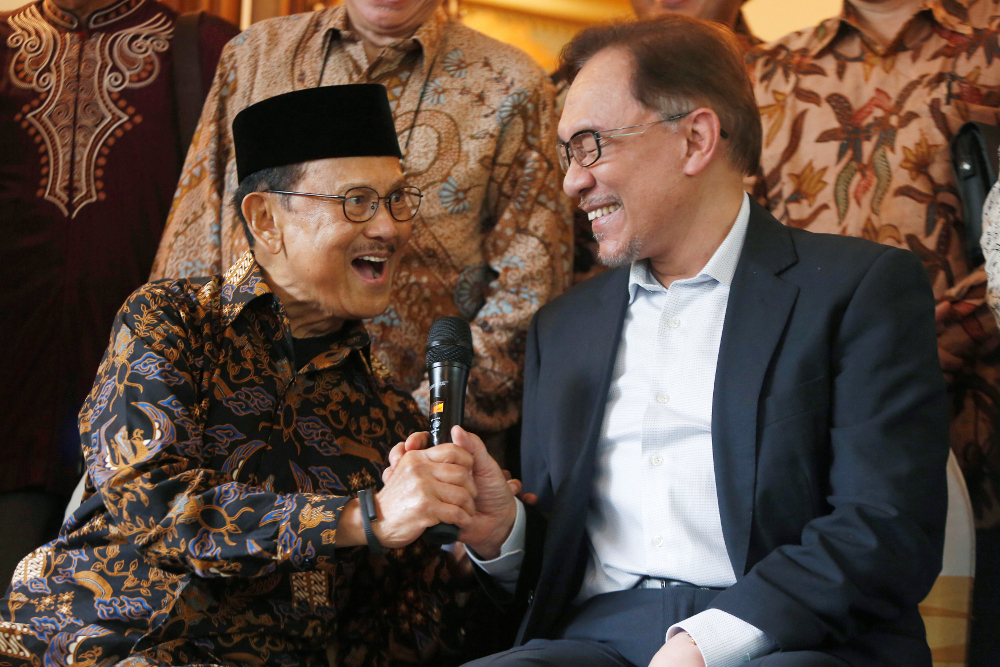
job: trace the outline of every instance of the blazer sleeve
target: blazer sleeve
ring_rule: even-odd
[[[884,621],[891,621],[914,609],[932,587],[941,566],[947,499],[945,468],[948,452],[948,415],[944,381],[938,364],[932,292],[921,262],[909,252],[889,248],[875,259],[846,305],[833,339],[831,354],[832,391],[829,476],[826,499],[831,511],[810,521],[803,530],[800,543],[780,546],[763,557],[745,576],[715,599],[712,606],[737,616],[766,632],[785,651],[841,644]]]
[[[476,576],[492,600],[512,616],[520,618],[529,606],[534,586],[540,574],[544,544],[544,540],[548,525],[544,510],[552,508],[553,496],[545,462],[544,451],[535,434],[535,424],[539,417],[536,410],[539,361],[537,323],[537,315],[531,319],[527,335],[521,447],[522,451],[521,472],[524,491],[538,495],[539,501],[536,507],[526,506],[525,555],[518,578],[517,586],[513,595],[500,588],[489,575],[478,568],[473,568]]]

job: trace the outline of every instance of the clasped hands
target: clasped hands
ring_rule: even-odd
[[[473,549],[480,558],[487,560],[497,557],[513,526],[517,513],[515,497],[521,494],[521,483],[509,477],[488,453],[480,438],[455,425],[451,432],[453,443],[430,447],[429,433],[414,433],[390,451],[388,467],[383,471],[384,488],[376,495],[380,519],[376,534],[383,546],[391,548],[407,545],[417,539],[426,528],[441,522],[457,525],[460,531],[458,540]],[[649,667],[704,667],[703,655],[686,635],[682,633],[671,638],[651,660]],[[532,505],[535,499],[526,493],[525,502]]]
[[[430,435],[426,432],[412,433],[406,441],[396,445],[389,454],[389,465],[382,473],[384,487],[375,496],[379,519],[372,527],[381,545],[387,548],[397,548],[413,543],[428,527],[441,523],[454,524],[460,528],[459,540],[470,547],[480,556],[487,559],[498,556],[503,543],[509,535],[516,516],[515,496],[522,489],[519,481],[510,479],[489,454],[479,438],[456,425],[452,430],[453,443],[430,447]]]

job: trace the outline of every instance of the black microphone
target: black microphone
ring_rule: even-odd
[[[448,316],[436,319],[431,326],[427,343],[426,362],[430,385],[430,421],[432,444],[452,443],[451,426],[462,424],[466,389],[473,356],[472,336],[469,324],[461,318]],[[426,529],[425,535],[429,541],[435,544],[450,544],[456,541],[459,531],[457,526],[443,523]]]

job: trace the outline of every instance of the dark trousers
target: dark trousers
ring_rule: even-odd
[[[521,646],[467,663],[465,667],[645,667],[664,643],[667,630],[670,626],[706,609],[719,591],[685,587],[672,587],[664,589],[637,589],[599,595],[570,611],[554,639],[533,639]],[[812,651],[799,651],[788,653],[776,653],[747,663],[747,667],[848,667],[848,662],[824,653]]]
[[[672,587],[664,589],[636,589],[604,594],[592,598],[569,612],[558,631],[556,640],[532,640],[523,646],[468,663],[467,667],[504,667],[518,665],[571,665],[575,667],[645,667],[664,643],[667,630],[671,625],[706,609],[719,591],[687,587]]]

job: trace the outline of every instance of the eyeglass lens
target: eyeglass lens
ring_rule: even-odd
[[[372,218],[376,213],[379,203],[379,195],[374,189],[363,187],[357,187],[349,190],[344,196],[343,203],[345,216],[350,220],[357,222],[364,222]],[[397,189],[388,194],[385,198],[391,217],[400,222],[412,219],[419,209],[421,197],[418,189],[409,187]]]
[[[560,163],[564,171],[568,171],[570,156],[576,159],[580,166],[585,167],[592,165],[600,158],[600,146],[595,132],[587,131],[574,135],[559,153]]]

